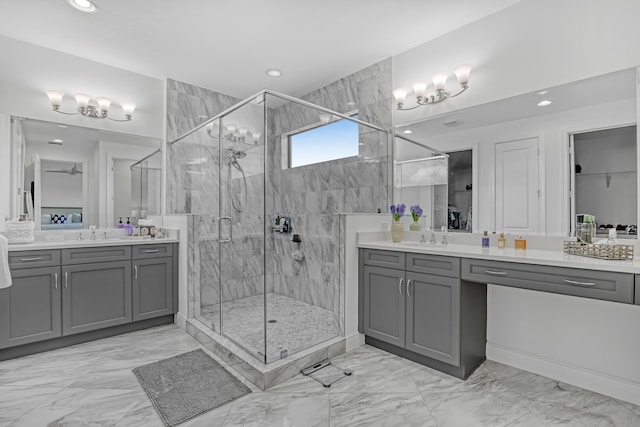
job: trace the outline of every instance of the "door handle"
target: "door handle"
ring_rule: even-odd
[[[145,249],[145,253],[155,253],[159,252],[159,249],[155,249],[151,250],[147,249],[146,251]]]
[[[136,265],[134,265],[134,277],[137,281],[138,277],[138,266]]]
[[[21,258],[20,261],[27,261],[25,262],[32,261],[36,261],[41,260],[44,258],[42,257],[33,257],[29,258]]]
[[[56,271],[54,274],[54,278],[55,286],[54,284],[55,289],[58,289],[58,274]]]
[[[399,281],[398,287],[399,293],[402,297],[403,296],[402,289],[402,285],[404,281],[404,279],[402,276]]]
[[[68,272],[66,272],[64,273],[65,281],[65,288],[68,288]]]
[[[406,292],[409,297],[413,297],[412,296],[410,292],[410,288],[411,280],[410,278],[407,282],[406,287]]]
[[[228,243],[232,241],[233,239],[233,225],[231,217],[227,216],[223,217],[220,217],[218,223],[218,234],[220,243]],[[230,225],[230,234],[228,239],[221,239],[221,225],[223,220],[228,220]]]

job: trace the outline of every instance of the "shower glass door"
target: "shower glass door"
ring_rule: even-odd
[[[221,325],[220,332],[259,360],[265,362],[265,291],[264,192],[265,173],[264,168],[264,103],[250,102],[222,118],[219,128],[219,213],[219,272],[221,311],[220,317]]]

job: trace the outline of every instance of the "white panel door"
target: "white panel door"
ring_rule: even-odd
[[[534,234],[539,232],[539,179],[538,138],[526,139],[497,143],[495,147],[495,159],[496,169],[495,192],[496,196],[495,205],[495,231],[522,234]]]

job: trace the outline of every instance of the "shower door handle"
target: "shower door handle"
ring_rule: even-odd
[[[219,241],[222,243],[228,243],[232,241],[233,239],[233,225],[231,217],[226,216],[224,217],[220,217],[219,220],[218,225],[218,229]],[[230,230],[228,239],[222,239],[221,236],[221,225],[223,220],[228,220],[230,226],[229,230]]]

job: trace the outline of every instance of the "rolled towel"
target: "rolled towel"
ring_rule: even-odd
[[[8,239],[4,235],[0,234],[0,289],[7,288],[12,285],[12,278],[11,278],[8,260]]]

